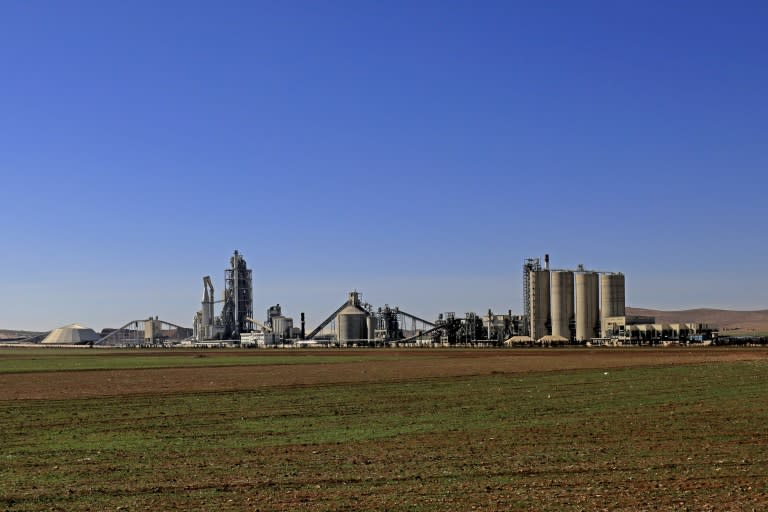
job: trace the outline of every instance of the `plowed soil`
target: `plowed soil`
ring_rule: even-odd
[[[768,511],[768,350],[703,348],[687,349],[610,349],[408,350],[130,351],[0,352],[0,476],[0,510],[22,511],[192,511],[345,511],[368,510],[407,511],[483,510],[612,511]],[[131,355],[130,365],[146,366],[140,358],[164,359],[169,368],[77,371],[84,358],[96,357],[108,364]],[[59,366],[67,371],[33,371],[25,360],[22,373],[13,373],[14,358],[36,358],[41,368],[51,368],[50,356],[70,357]],[[233,353],[243,358],[233,366],[215,366],[231,363]],[[185,357],[195,358],[194,367],[185,367]]]
[[[361,382],[387,382],[416,379],[594,368],[611,368],[662,365],[672,365],[768,359],[768,350],[702,348],[691,349],[667,348],[660,349],[614,348],[588,349],[555,349],[459,350],[449,349],[427,350],[289,350],[241,351],[244,366],[216,367],[216,357],[231,356],[232,351],[143,351],[145,357],[187,356],[191,358],[207,357],[211,367],[47,372],[16,374],[0,374],[0,400],[19,399],[59,399],[158,393],[249,390],[267,387],[304,386]],[[282,358],[294,354],[299,362],[307,354],[358,357],[370,356],[372,360],[321,364],[249,364],[249,357],[269,355]],[[119,353],[110,353],[108,357],[121,357]]]

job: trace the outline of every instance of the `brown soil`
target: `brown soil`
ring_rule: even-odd
[[[356,382],[381,382],[418,379],[537,371],[708,363],[721,361],[768,360],[768,351],[752,349],[728,349],[706,348],[684,349],[604,349],[436,350],[353,350],[303,351],[295,354],[388,356],[386,360],[294,365],[255,365],[245,366],[89,371],[48,372],[17,374],[0,374],[0,400],[37,399],[56,399],[183,392],[232,391],[271,387],[304,386]],[[201,351],[189,352],[190,357],[200,356]],[[288,352],[269,352],[284,357]]]

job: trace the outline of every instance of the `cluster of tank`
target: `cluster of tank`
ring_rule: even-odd
[[[603,319],[625,315],[625,279],[623,273],[586,270],[581,264],[576,270],[549,269],[549,258],[546,254],[543,269],[538,258],[526,260],[524,267],[524,281],[526,311],[529,321],[529,336],[535,340],[545,339],[549,335],[554,339],[581,342],[605,336]]]
[[[532,341],[572,341],[583,342],[606,335],[606,318],[625,316],[625,281],[622,273],[587,270],[581,265],[575,270],[549,268],[549,255],[545,256],[543,268],[538,258],[526,260],[524,266],[524,297],[526,322],[517,322],[510,311],[508,315],[493,315],[489,309],[486,326],[480,316],[470,312],[463,321],[457,321],[451,312],[450,320],[441,318],[434,324],[399,309],[386,306],[375,311],[371,305],[362,302],[359,292],[350,292],[347,301],[306,336],[304,314],[301,315],[301,329],[294,327],[292,317],[284,316],[279,304],[269,307],[265,324],[253,319],[252,273],[241,254],[235,251],[226,270],[223,299],[217,301],[210,276],[203,277],[204,290],[201,309],[194,317],[194,335],[197,340],[235,340],[265,345],[294,340],[310,341],[314,339],[330,342],[335,337],[336,343],[359,344],[386,343],[414,339],[430,333],[434,340],[453,342],[473,342],[482,339],[499,341],[507,336],[523,335],[523,325]],[[335,321],[335,334],[323,333],[325,328]],[[221,315],[215,316],[214,303],[223,303]],[[405,326],[406,320],[412,322],[410,331]]]

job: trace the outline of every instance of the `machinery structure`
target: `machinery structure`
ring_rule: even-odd
[[[117,329],[111,330],[93,344],[103,346],[135,347],[140,346],[166,346],[178,344],[193,335],[193,330],[162,320],[158,316],[130,321]]]
[[[462,319],[453,312],[442,313],[434,323],[409,313],[397,307],[386,306],[375,308],[362,301],[360,294],[355,291],[349,293],[348,300],[322,322],[306,336],[307,340],[323,341],[327,344],[333,343],[340,346],[405,346],[412,345],[445,346],[463,345],[476,346],[484,345],[501,346],[507,338],[521,333],[525,323],[525,317],[512,315],[511,310],[506,314],[494,314],[490,309],[485,317],[473,312],[467,312]]]
[[[396,343],[435,327],[433,323],[406,312],[397,307],[392,308],[388,305],[376,309],[371,305],[362,301],[361,294],[356,291],[348,293],[348,299],[306,336],[306,340],[324,340],[328,343],[332,341],[339,345],[363,345],[367,346],[386,345]],[[331,333],[327,332],[327,327],[331,327]]]
[[[203,277],[204,290],[201,310],[197,312],[193,320],[194,330],[194,336],[197,341],[229,339],[239,340],[241,333],[250,332],[253,327],[253,305],[252,272],[247,266],[245,259],[235,250],[233,255],[230,259],[230,267],[225,270],[225,287],[222,300],[215,300],[214,288],[210,276]],[[215,316],[214,309],[214,303],[223,303],[222,311],[220,316]]]
[[[389,346],[393,345],[466,346],[498,346],[512,344],[599,344],[607,341],[652,342],[680,337],[707,337],[711,331],[706,325],[656,324],[654,318],[626,317],[624,273],[612,271],[590,270],[579,264],[575,269],[550,268],[549,256],[525,259],[523,266],[523,315],[513,315],[511,310],[502,314],[495,314],[490,309],[485,316],[469,311],[461,317],[452,312],[441,313],[434,323],[387,304],[377,308],[362,300],[362,295],[356,291],[349,292],[346,301],[307,334],[305,316],[301,313],[300,327],[294,326],[293,318],[284,315],[280,303],[267,308],[264,324],[254,319],[252,273],[239,251],[234,251],[225,274],[225,286],[222,299],[217,300],[211,276],[203,277],[202,306],[194,318],[194,339],[200,344],[220,342],[245,346]],[[217,317],[213,306],[222,302],[221,312]],[[152,334],[155,328],[151,326],[141,331]]]

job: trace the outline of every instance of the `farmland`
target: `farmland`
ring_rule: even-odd
[[[0,424],[3,463],[0,467],[0,508],[11,510],[471,510],[762,510],[768,506],[768,439],[763,435],[768,421],[768,351],[712,349],[604,350],[470,350],[298,351],[196,352],[0,351]]]

